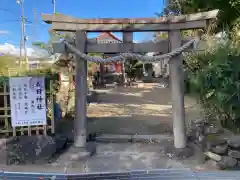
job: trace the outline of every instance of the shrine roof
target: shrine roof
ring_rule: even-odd
[[[104,32],[100,33],[100,35],[96,37],[97,40],[108,37],[110,37],[115,40],[118,41],[122,42],[122,40],[121,40],[112,33],[110,32]]]

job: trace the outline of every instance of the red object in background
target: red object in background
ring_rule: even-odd
[[[122,63],[115,63],[116,71],[117,73],[121,73],[122,71]]]
[[[116,71],[115,69],[115,72],[120,73],[122,72],[122,63],[118,62],[116,63],[114,63]],[[99,70],[100,67],[97,67],[100,65],[94,64],[92,67],[92,72],[94,73],[98,70]],[[105,65],[109,64],[109,65],[113,63],[107,63],[103,65],[107,66]]]

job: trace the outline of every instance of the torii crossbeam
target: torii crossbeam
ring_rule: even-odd
[[[174,16],[155,18],[124,18],[114,19],[110,18],[106,19],[88,19],[74,18],[70,16],[58,15],[51,15],[43,14],[42,17],[45,22],[52,24],[52,29],[56,31],[69,31],[76,32],[75,47],[83,53],[94,52],[106,52],[104,53],[113,52],[119,53],[126,52],[156,52],[167,53],[179,48],[183,44],[184,40],[182,41],[181,30],[206,28],[209,23],[209,20],[215,19],[218,13],[218,10],[211,11],[187,15]],[[178,149],[186,148],[185,118],[184,99],[184,93],[183,86],[184,82],[182,65],[183,61],[182,56],[178,54],[171,59],[170,64],[173,116],[174,145]],[[85,147],[86,137],[86,103],[87,81],[87,61],[83,59],[75,52],[76,56],[76,102],[75,109],[76,107],[75,134],[75,145],[79,147]],[[86,32],[104,32],[123,32],[123,43],[113,44],[95,44],[97,43],[87,41],[87,36]],[[133,43],[133,32],[145,32],[148,31],[168,31],[168,41],[156,43]],[[65,44],[59,44],[55,46],[55,52],[69,52],[70,48],[66,48]]]

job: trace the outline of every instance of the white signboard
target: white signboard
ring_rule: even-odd
[[[45,88],[45,82],[44,77],[12,77],[9,81],[10,94],[11,114],[11,122],[13,127],[26,126],[46,125],[47,124],[46,115],[46,102],[45,93],[46,95]]]

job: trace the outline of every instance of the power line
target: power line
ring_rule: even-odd
[[[0,21],[0,24],[6,24],[16,22],[18,23],[22,21],[19,20],[3,20],[5,21]],[[27,24],[32,24],[32,22],[27,20],[26,21]]]
[[[15,22],[20,22],[20,20],[5,20],[2,22],[0,22],[0,24],[5,24]]]
[[[20,16],[13,11],[13,10],[6,8],[1,5],[0,4],[0,9],[4,11],[8,12],[17,16]]]
[[[6,8],[1,5],[0,6],[0,10],[2,10],[10,13],[17,16],[18,18],[19,16],[19,14],[16,13],[12,10],[8,8]],[[25,22],[32,23],[33,23],[30,19],[29,21],[27,17],[23,17],[25,18]],[[20,19],[22,18],[20,15]]]

